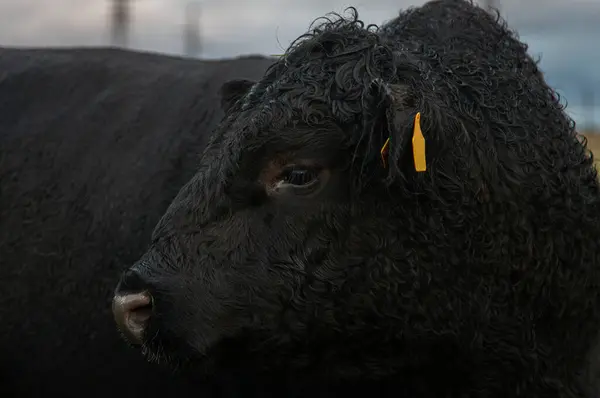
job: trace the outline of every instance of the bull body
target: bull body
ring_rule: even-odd
[[[148,364],[122,342],[111,320],[110,301],[119,273],[143,253],[148,243],[152,229],[179,189],[194,174],[209,133],[222,116],[217,92],[223,82],[237,77],[258,78],[272,61],[266,58],[252,57],[220,61],[203,61],[109,49],[0,49],[0,396],[25,398],[54,395],[68,397],[163,397],[184,392],[185,382]]]

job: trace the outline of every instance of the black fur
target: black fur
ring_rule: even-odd
[[[336,396],[350,391],[397,397],[592,397],[598,395],[598,385],[586,385],[581,376],[594,367],[588,364],[599,331],[600,199],[592,157],[523,43],[496,17],[463,0],[438,0],[404,12],[381,28],[365,26],[354,12],[349,19],[331,16],[298,40],[256,85],[234,84],[228,88],[228,113],[205,152],[196,175],[181,190],[154,231],[151,248],[122,281],[121,290],[136,285],[152,292],[155,305],[143,350],[147,358],[184,366],[194,374],[251,376],[246,393],[273,386],[281,395]],[[280,181],[278,165],[308,161],[331,171],[331,177],[317,196],[282,195],[268,181]],[[410,141],[415,113],[420,112],[427,145],[427,172],[414,171]],[[378,149],[390,137],[389,169],[382,167]]]
[[[54,396],[67,397],[166,397],[184,393],[186,384],[150,365],[124,344],[115,328],[110,311],[110,300],[120,273],[144,252],[154,226],[181,186],[194,174],[209,133],[222,117],[218,93],[223,82],[236,78],[258,78],[274,60],[258,57],[221,61],[199,61],[156,55],[105,49],[24,50],[0,49],[0,397],[19,398]],[[207,388],[194,387],[194,393],[208,393]]]

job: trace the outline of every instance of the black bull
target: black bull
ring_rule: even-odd
[[[181,394],[183,384],[145,362],[138,352],[128,348],[119,337],[112,319],[110,304],[116,281],[121,273],[143,253],[158,220],[182,185],[191,178],[208,135],[222,115],[217,93],[223,82],[236,78],[258,79],[272,62],[269,58],[251,57],[220,61],[203,61],[107,49],[24,50],[0,49],[0,397],[30,397],[56,394],[63,397],[97,397],[170,396],[174,389]]]

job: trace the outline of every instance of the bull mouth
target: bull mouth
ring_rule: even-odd
[[[149,362],[154,364],[163,365],[176,369],[184,368],[189,366],[193,359],[198,360],[202,356],[191,356],[195,351],[192,347],[183,340],[175,336],[156,329],[148,331],[142,344],[138,348],[145,359]]]
[[[142,345],[137,347],[147,362],[165,367],[173,372],[192,375],[196,379],[210,378],[211,380],[231,373],[235,373],[241,369],[246,373],[260,374],[263,368],[259,365],[253,368],[254,361],[258,359],[254,349],[248,350],[252,345],[246,338],[241,336],[223,337],[206,345],[206,348],[201,350],[187,341],[167,330],[155,330],[149,334]]]

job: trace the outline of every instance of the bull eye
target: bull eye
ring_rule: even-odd
[[[282,175],[282,182],[296,186],[305,186],[310,184],[315,183],[318,177],[318,172],[315,170],[304,168],[292,167],[284,171]]]
[[[314,167],[295,165],[291,165],[284,168],[277,178],[271,190],[272,194],[289,194],[302,196],[306,196],[316,194],[323,182],[323,178],[321,178],[324,174],[322,169]]]

